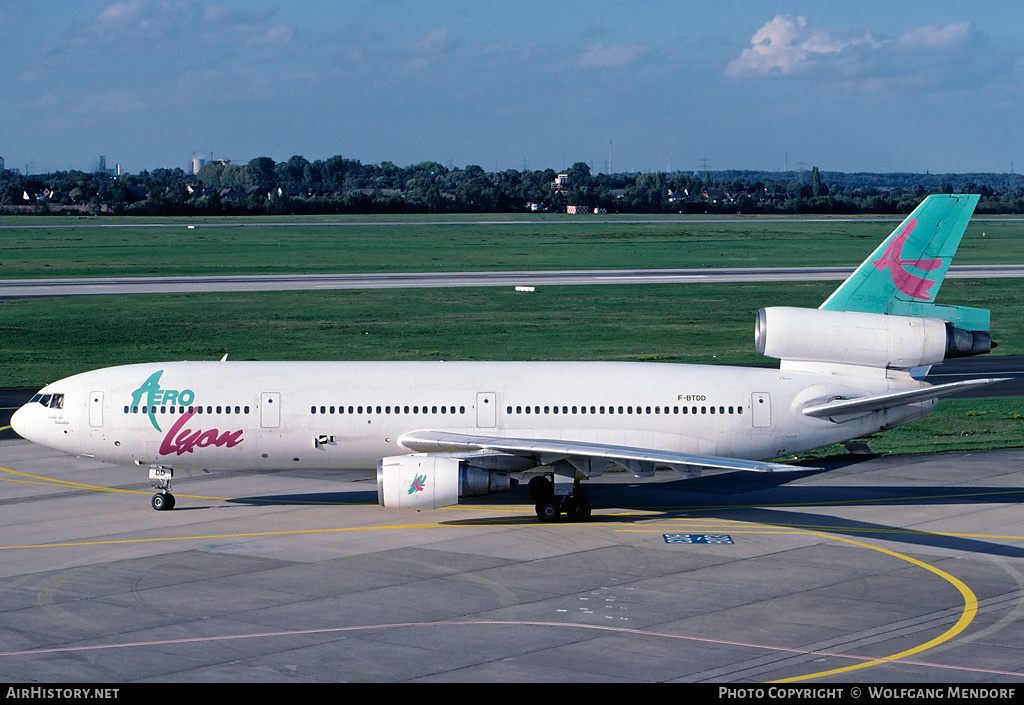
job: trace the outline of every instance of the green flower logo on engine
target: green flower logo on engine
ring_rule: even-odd
[[[420,492],[425,490],[426,475],[416,475],[407,492],[410,495],[416,492]]]

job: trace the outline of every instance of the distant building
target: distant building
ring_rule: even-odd
[[[4,171],[5,167],[4,159],[1,155],[0,158],[0,172]]]
[[[552,184],[552,187],[555,192],[565,192],[570,186],[570,181],[568,173],[564,172],[558,174],[555,180]]]
[[[100,173],[112,175],[115,175],[115,170],[107,168],[106,159],[104,155],[100,155],[94,169],[94,173]]]
[[[705,201],[712,204],[731,204],[734,200],[734,195],[724,190],[716,189],[706,189],[702,192],[702,196]]]
[[[193,157],[191,161],[191,173],[194,175],[198,174],[202,167],[206,165],[207,160],[197,157]]]

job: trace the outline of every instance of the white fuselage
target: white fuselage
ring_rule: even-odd
[[[557,439],[761,460],[824,446],[920,418],[934,406],[932,401],[866,414],[841,422],[804,416],[803,407],[835,398],[877,394],[918,385],[904,373],[894,376],[883,370],[836,366],[828,369],[776,369],[644,363],[551,362],[180,362],[130,365],[84,373],[50,384],[11,418],[15,430],[29,440],[67,452],[116,463],[211,469],[309,468],[316,469],[373,469],[381,458],[410,452],[397,443],[404,433],[426,430],[505,437]]]

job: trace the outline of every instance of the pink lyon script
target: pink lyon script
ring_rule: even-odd
[[[193,417],[195,413],[188,413],[181,416],[168,432],[163,440],[159,449],[159,454],[165,455],[174,454],[181,455],[187,452],[191,453],[196,448],[202,448],[210,446],[223,447],[232,447],[241,443],[244,439],[242,438],[243,430],[220,432],[217,428],[206,431],[184,428],[185,424]]]
[[[920,277],[909,272],[905,268],[909,266],[926,271],[931,271],[942,266],[943,261],[939,259],[901,260],[902,251],[911,233],[917,225],[917,219],[911,219],[898,236],[892,240],[884,252],[881,258],[873,262],[875,268],[881,271],[888,268],[893,282],[901,292],[914,298],[931,301],[932,295],[929,290],[936,281]]]

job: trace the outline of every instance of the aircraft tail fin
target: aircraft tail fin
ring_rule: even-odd
[[[939,318],[965,331],[989,331],[989,311],[967,307],[935,305],[934,301],[980,196],[975,194],[929,195],[821,306],[822,310],[859,312],[917,317]]]

